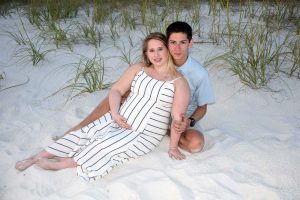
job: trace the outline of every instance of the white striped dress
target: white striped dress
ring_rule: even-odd
[[[46,148],[46,151],[57,156],[64,157],[73,157],[78,164],[77,171],[78,175],[86,180],[94,180],[105,175],[114,167],[132,158],[136,158],[150,152],[154,148],[158,145],[168,129],[172,104],[174,95],[174,81],[162,81],[154,79],[149,76],[142,69],[135,77],[131,86],[131,92],[120,108],[120,114],[127,119],[127,123],[131,125],[131,129],[120,128],[112,119],[111,114],[107,113],[102,117],[90,124],[80,130],[69,133],[51,145]]]

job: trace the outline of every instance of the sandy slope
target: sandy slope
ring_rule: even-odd
[[[28,84],[0,92],[0,171],[1,175],[0,184],[0,199],[6,200],[27,199],[33,200],[38,199],[56,200],[61,199],[83,200],[104,199],[122,200],[129,199],[155,200],[160,199],[181,200],[204,199],[208,200],[223,199],[233,200],[248,199],[258,200],[263,199],[273,200],[282,199],[300,199],[300,166],[300,81],[293,78],[287,78],[283,76],[272,81],[270,85],[276,92],[271,92],[267,90],[253,90],[245,87],[222,66],[213,65],[208,68],[214,86],[217,99],[217,103],[209,107],[207,116],[202,121],[202,125],[205,131],[206,146],[202,153],[188,155],[186,160],[182,161],[171,160],[166,153],[169,139],[165,138],[157,149],[148,155],[115,168],[111,173],[102,179],[95,182],[87,183],[78,178],[74,168],[55,172],[44,171],[36,167],[32,167],[24,172],[19,173],[14,168],[15,162],[38,151],[51,142],[51,136],[60,134],[85,117],[108,92],[104,91],[83,95],[65,104],[66,97],[63,93],[45,100],[44,98],[62,86],[70,72],[66,70],[58,71],[57,67],[78,59],[75,54],[51,53],[44,62],[37,67],[33,67],[28,63],[17,62],[12,58],[15,45],[7,37],[0,35],[0,41],[1,47],[5,44],[8,48],[0,50],[0,71],[6,72],[6,79],[0,82],[2,88],[18,82],[29,80]],[[196,45],[192,54],[199,60],[203,60],[207,54],[213,52],[215,47]],[[112,66],[110,77],[115,80],[124,68],[116,71],[118,64],[115,60],[108,64]],[[1,26],[7,25],[10,21],[1,19]],[[83,45],[77,51],[82,53],[87,51]]]

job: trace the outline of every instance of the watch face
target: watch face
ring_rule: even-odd
[[[190,125],[192,128],[194,126],[196,122],[194,118],[188,118],[191,120]]]

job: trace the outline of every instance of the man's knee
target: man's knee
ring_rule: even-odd
[[[191,153],[196,153],[202,151],[202,150],[204,146],[204,139],[203,141],[199,140],[200,141],[194,141],[190,143],[188,148],[189,148]]]
[[[205,143],[203,134],[201,132],[193,130],[187,132],[186,137],[187,142],[188,140],[187,147],[189,149],[190,153],[196,153],[202,151],[203,148]]]

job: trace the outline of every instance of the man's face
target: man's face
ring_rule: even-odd
[[[176,65],[181,66],[185,62],[187,58],[189,53],[189,49],[192,45],[192,41],[189,41],[186,34],[184,33],[180,33],[180,32],[178,33],[173,33],[169,36],[168,45],[170,53],[172,56],[174,60]]]

